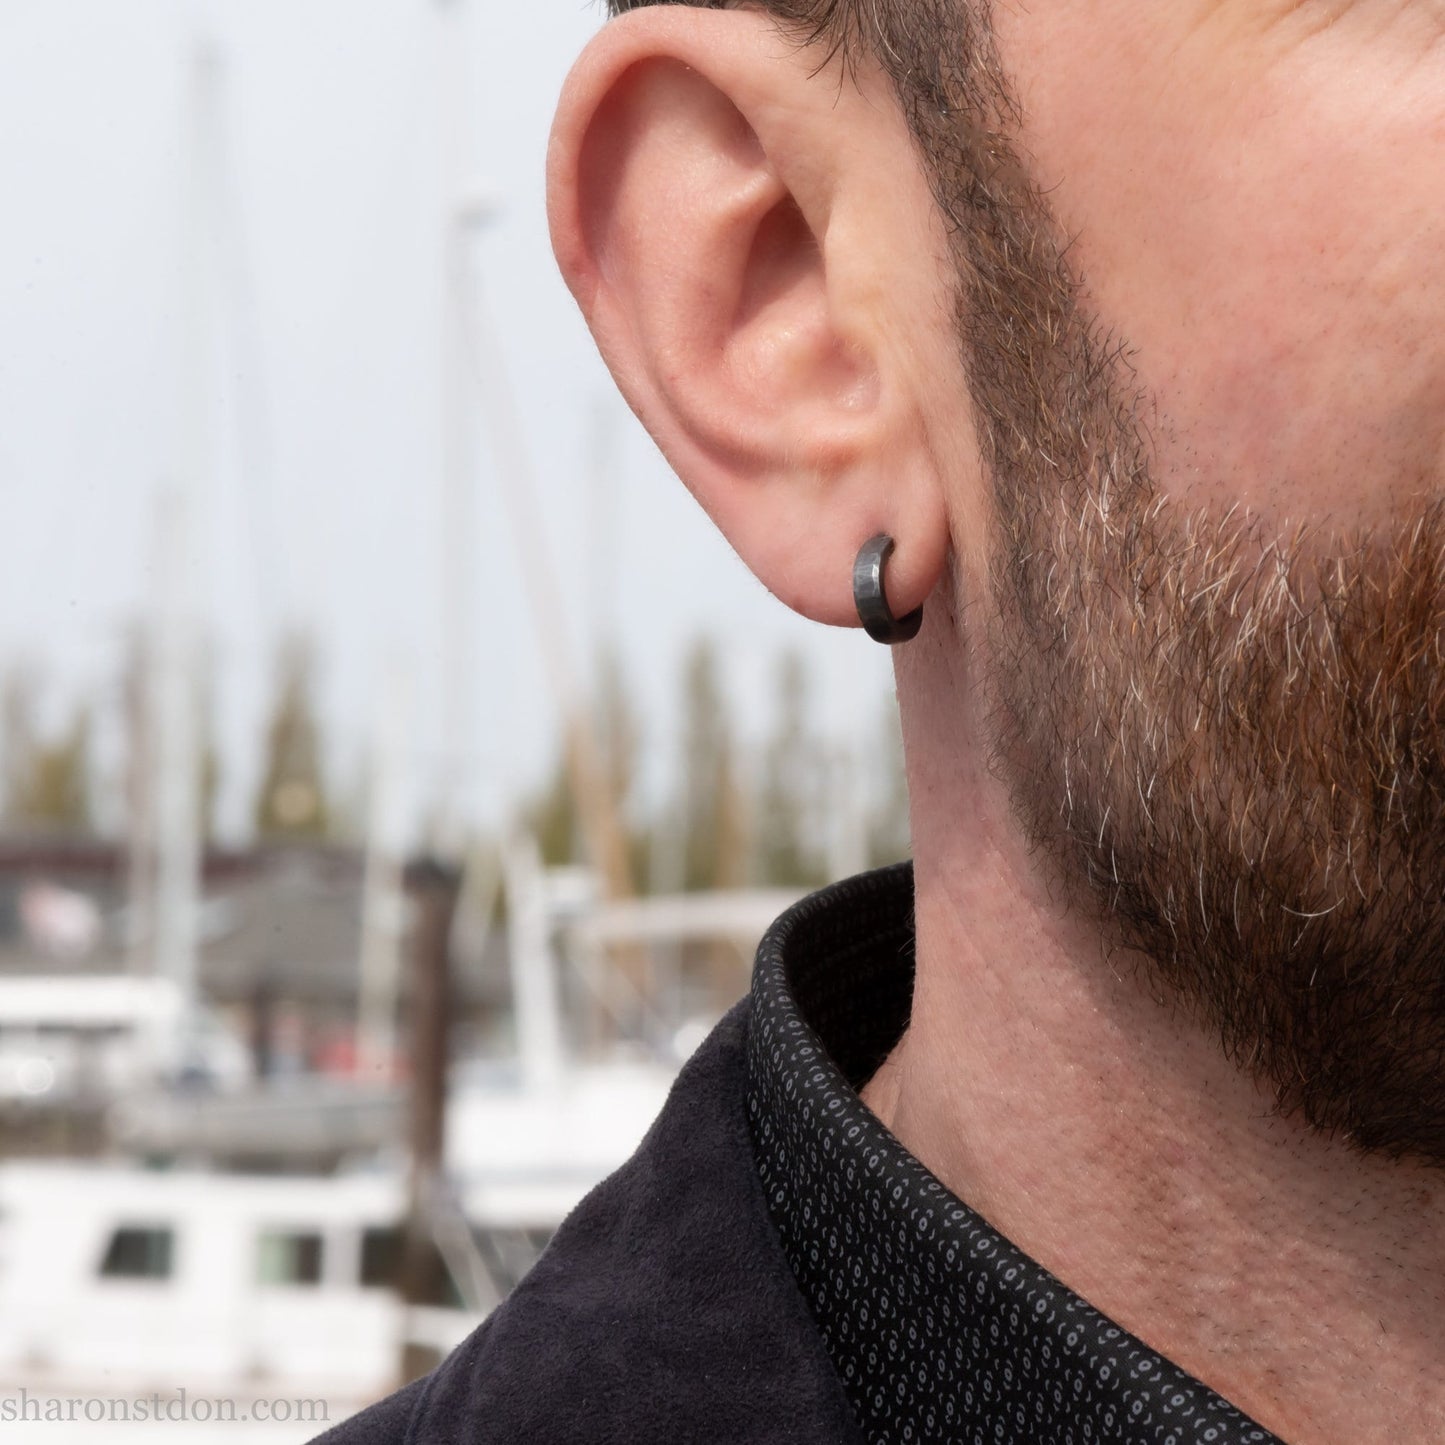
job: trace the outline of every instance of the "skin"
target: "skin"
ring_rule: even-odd
[[[1169,1007],[1053,887],[989,764],[988,653],[981,640],[992,510],[951,316],[952,278],[938,212],[892,92],[864,63],[852,75],[782,40],[763,16],[665,6],[613,21],[580,59],[560,104],[549,166],[549,206],[558,261],[621,388],[682,479],[755,573],[786,604],[821,623],[855,625],[849,573],[860,540],[887,530],[899,543],[886,580],[895,613],[926,603],[924,632],[895,655],[912,801],[918,931],[916,1000],[910,1030],[864,1093],[865,1102],[939,1178],[1078,1292],[1284,1438],[1324,1444],[1445,1438],[1445,1181],[1438,1169],[1359,1154],[1289,1118],[1182,1011]],[[1094,313],[1128,342],[1141,387],[1153,400],[1154,474],[1170,499],[1194,508],[1246,504],[1264,519],[1345,525],[1383,520],[1445,486],[1445,4],[1255,0],[1060,0],[996,12],[998,46],[1026,116],[1020,143],[1056,212]]]
[[[1026,145],[1085,274],[1095,311],[1130,340],[1142,378],[1158,400],[1163,428],[1156,468],[1162,483],[1187,500],[1248,503],[1275,515],[1347,522],[1388,517],[1414,491],[1439,488],[1445,454],[1445,351],[1438,342],[1445,316],[1445,209],[1438,203],[1445,164],[1445,6],[1382,0],[1287,4],[1277,0],[1209,0],[1162,8],[1112,2],[1001,8],[995,17],[1001,46],[1027,113]]]

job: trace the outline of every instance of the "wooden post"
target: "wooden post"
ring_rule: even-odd
[[[440,1258],[433,1239],[432,1218],[442,1175],[451,1006],[450,935],[460,886],[460,870],[430,857],[415,861],[406,868],[407,891],[414,902],[414,921],[411,938],[409,1178],[408,1212],[403,1234],[397,1286],[402,1300],[408,1307],[438,1303],[443,1282]],[[403,1382],[417,1378],[439,1363],[434,1351],[405,1338],[400,1356]]]

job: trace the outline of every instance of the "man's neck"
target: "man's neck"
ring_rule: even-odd
[[[910,737],[917,915],[917,966],[912,1025],[862,1096],[901,1141],[952,1190],[1085,1299],[1288,1441],[1322,1445],[1445,1440],[1445,1174],[1364,1156],[1274,1114],[1272,1097],[1234,1067],[1202,1029],[1153,997],[1148,970],[1106,955],[1095,932],[1052,897],[1014,826],[996,783],[963,766],[955,776],[940,751],[923,749]]]

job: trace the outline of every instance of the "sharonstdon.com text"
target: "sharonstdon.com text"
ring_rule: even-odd
[[[189,1394],[184,1388],[170,1394],[95,1396],[33,1394],[25,1388],[0,1397],[0,1425],[22,1423],[108,1423],[121,1424],[144,1423],[295,1423],[321,1426],[329,1423],[328,1403],[321,1399],[283,1398],[235,1398]]]

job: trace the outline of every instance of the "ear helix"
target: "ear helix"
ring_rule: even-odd
[[[888,604],[885,591],[884,574],[886,563],[895,546],[894,538],[881,532],[869,539],[860,550],[853,568],[853,585],[855,604],[862,624],[869,636],[879,643],[890,645],[906,642],[914,638],[920,629],[923,616],[922,605],[901,618],[895,617]]]

